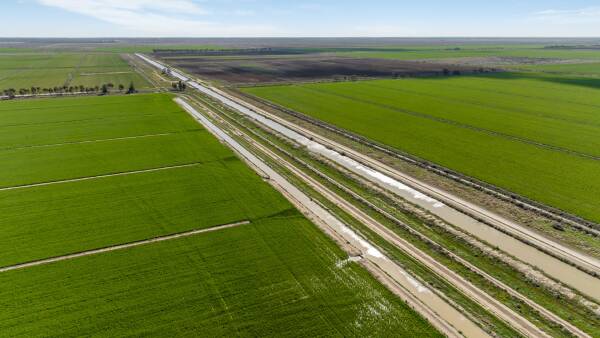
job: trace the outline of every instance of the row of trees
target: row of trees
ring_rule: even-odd
[[[112,83],[107,83],[100,86],[88,87],[82,85],[78,86],[47,87],[35,87],[15,89],[16,88],[11,88],[3,90],[2,93],[9,98],[14,98],[18,95],[34,95],[32,96],[43,94],[47,95],[52,94],[84,94],[99,93],[103,95],[108,94],[116,88],[121,93],[125,90],[125,86],[122,83],[116,86]],[[133,83],[131,82],[125,93],[130,94],[137,92]]]

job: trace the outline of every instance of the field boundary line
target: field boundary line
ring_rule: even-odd
[[[120,120],[135,117],[143,117],[154,116],[161,117],[161,113],[148,113],[144,112],[143,114],[128,116],[130,115],[120,116],[100,116],[88,118],[69,120],[48,121],[44,122],[21,123],[1,125],[0,124],[0,128],[14,128],[18,127],[39,126],[56,125],[74,123],[81,123],[94,121]],[[32,109],[26,109],[14,110],[17,111],[31,111],[35,109],[41,109],[39,108]],[[174,110],[173,112],[168,112],[169,113],[176,113]],[[40,94],[41,96],[45,94]],[[19,96],[16,97],[19,98]]]
[[[486,128],[476,126],[446,118],[436,116],[408,109],[396,107],[386,104],[379,103],[371,100],[354,97],[347,95],[326,91],[325,94],[346,99],[355,102],[366,104],[411,116],[445,124],[501,138],[506,140],[523,143],[545,149],[583,158],[600,161],[600,157],[595,155],[564,147],[550,144],[519,136]],[[433,96],[400,89],[393,91],[400,91],[428,97],[433,97]],[[299,87],[310,91],[324,94],[313,88],[303,87]],[[380,86],[370,85],[375,88],[384,88]],[[489,106],[486,108],[494,108]],[[483,107],[487,106],[479,105]],[[468,103],[474,105],[473,103]]]
[[[177,165],[154,168],[115,173],[99,175],[84,177],[62,180],[22,185],[0,188],[0,192],[14,190],[22,189],[45,186],[59,184],[68,183],[91,180],[112,177],[125,176],[153,172],[197,166],[204,164],[209,162],[196,162],[192,163]]]
[[[579,125],[589,125],[600,126],[583,121],[577,121],[553,115],[546,114],[540,115],[532,114],[532,111],[518,107],[509,109],[496,104],[492,105],[486,105],[480,102],[474,101],[467,99],[455,99],[446,97],[441,100],[452,102],[457,102],[464,103],[481,107],[485,107],[503,110],[509,110],[514,111],[531,116],[539,116],[556,121],[567,122]],[[498,91],[475,88],[471,88],[467,86],[453,85],[453,88],[460,88],[468,90],[480,91],[488,93],[497,94],[507,96],[508,94]],[[434,96],[420,92],[406,89],[394,88],[391,90],[417,94],[429,97],[436,97]],[[519,96],[526,99],[535,100],[544,100],[540,97],[513,94],[513,96]],[[376,88],[385,88],[380,86],[369,83],[369,86]],[[580,103],[563,101],[563,103],[586,105]],[[592,108],[599,108],[600,106],[591,105]]]
[[[122,244],[70,254],[66,255],[43,259],[35,261],[13,265],[0,268],[0,273],[28,268],[76,258],[94,255],[114,251],[126,249],[180,238],[188,237],[199,234],[213,232],[245,225],[251,224],[251,222],[247,220],[238,222],[215,226],[207,228],[192,230],[169,235],[155,237],[148,239]]]
[[[99,139],[79,141],[66,142],[50,144],[35,145],[31,145],[11,147],[0,148],[0,151],[21,150],[25,149],[44,148],[78,144],[97,143],[115,141],[132,139],[136,139],[156,137],[172,135],[181,133],[183,132],[167,132],[169,133],[148,134],[131,136],[117,137],[113,138]]]

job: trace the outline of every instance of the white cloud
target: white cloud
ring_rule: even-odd
[[[140,11],[156,11],[172,13],[179,13],[202,14],[206,13],[198,5],[191,1],[187,0],[171,0],[167,1],[153,0],[128,0],[124,1],[118,0],[37,0],[42,4],[57,7],[74,12],[94,16],[98,15],[109,10],[114,11],[125,11],[129,12]]]
[[[256,14],[255,12],[251,10],[237,9],[232,12],[233,15],[237,16],[246,17],[253,16]]]
[[[190,15],[201,16],[206,20],[210,14],[191,0],[55,0],[37,0],[40,4],[57,8],[95,18],[130,30],[137,35],[168,36],[234,36],[267,35],[273,32],[273,28],[267,25],[250,25],[244,26],[219,24],[205,20],[200,20],[190,17]]]
[[[533,19],[555,23],[562,24],[577,24],[596,23],[600,23],[600,7],[589,7],[580,9],[562,10],[551,9],[533,13]]]

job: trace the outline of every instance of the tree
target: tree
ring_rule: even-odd
[[[136,90],[134,86],[133,82],[131,82],[127,91],[127,94],[131,94],[136,93]]]
[[[124,85],[123,84],[119,84],[118,87],[118,88],[121,93],[124,89]]]
[[[103,96],[104,95],[108,94],[108,86],[105,84],[103,84],[101,88],[101,92]]]
[[[187,87],[187,86],[184,82],[180,81],[176,82],[173,82],[172,85],[173,89],[179,91],[184,91]]]
[[[8,96],[9,99],[14,99],[15,97],[16,92],[14,88],[10,88],[4,91],[4,92],[6,96]]]

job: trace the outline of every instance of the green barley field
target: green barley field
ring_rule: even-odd
[[[0,203],[2,236],[0,240],[0,268],[17,264],[176,233],[247,220],[250,224],[137,247],[0,273],[0,330],[3,336],[109,336],[138,335],[267,336],[440,336],[429,324],[381,285],[356,263],[340,264],[347,256],[314,225],[307,220],[287,201],[175,104],[168,94],[144,95],[70,98],[0,102],[0,159],[4,166],[0,174]]]
[[[109,82],[117,86],[121,84],[126,87],[132,82],[139,90],[151,86],[138,74],[128,64],[119,54],[111,53],[98,53],[48,52],[30,53],[22,52],[20,53],[0,53],[0,91],[11,88],[15,89],[37,87],[43,88],[69,86],[83,86],[88,87],[101,86]]]
[[[489,76],[386,80],[244,88],[244,91],[319,119],[403,151],[552,206],[594,221],[600,221],[600,113],[599,81],[594,78],[579,78],[533,74],[505,73]]]
[[[527,65],[515,66],[514,69],[535,72],[539,72],[551,74],[569,75],[580,76],[592,77],[596,77],[600,76],[600,63],[594,62],[583,62],[579,63],[552,64],[532,65]]]

